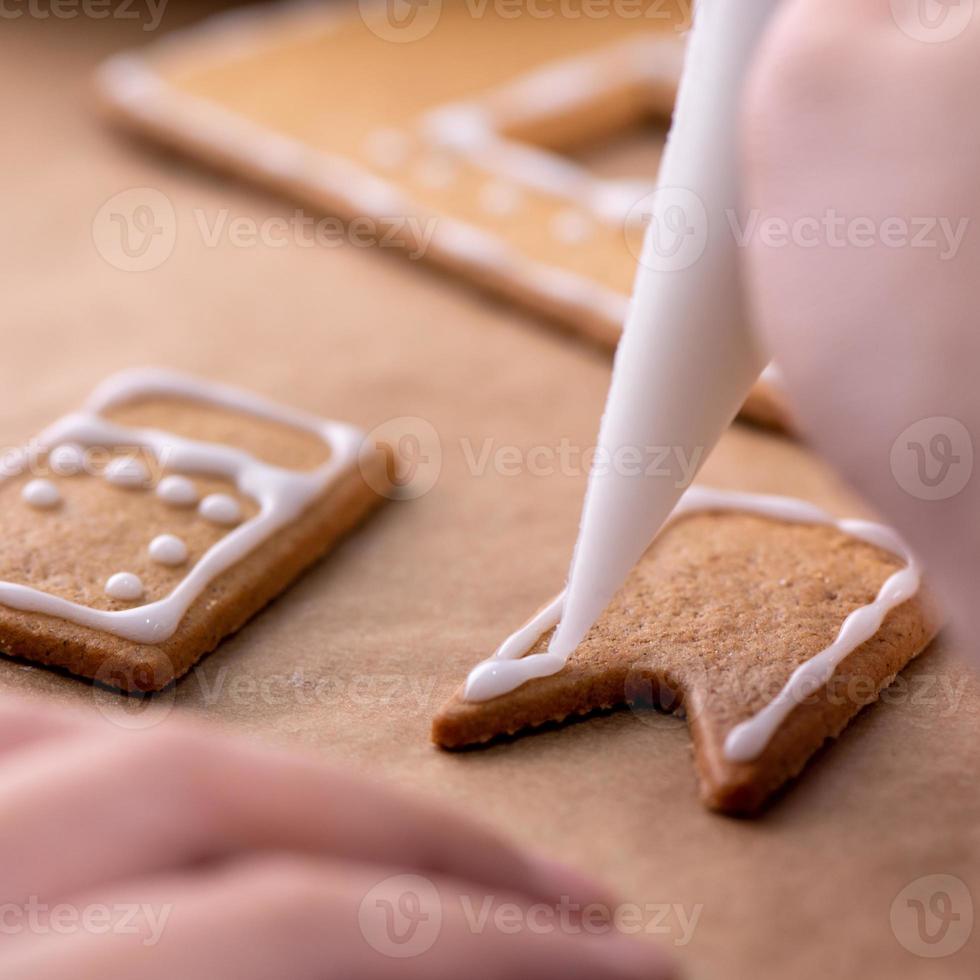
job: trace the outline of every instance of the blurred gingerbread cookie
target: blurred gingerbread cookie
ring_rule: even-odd
[[[672,109],[683,58],[686,7],[653,0],[597,16],[569,16],[567,4],[545,0],[530,10],[456,0],[439,4],[275,5],[221,17],[134,54],[113,58],[99,76],[102,98],[122,122],[211,162],[267,184],[325,213],[357,222],[357,234],[437,264],[554,318],[606,347],[615,347],[625,317],[667,123]],[[761,381],[745,411],[766,424],[782,424],[782,404],[769,383]],[[616,146],[623,133],[643,124],[653,131],[641,151]]]

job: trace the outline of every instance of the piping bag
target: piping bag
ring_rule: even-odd
[[[738,134],[742,87],[759,39],[780,0],[698,0],[672,126],[655,191],[631,304],[617,352],[598,442],[597,462],[591,473],[559,624],[548,649],[554,660],[563,662],[586,636],[671,513],[695,472],[730,424],[767,361],[752,339],[740,280],[738,247],[732,223],[740,205]]]

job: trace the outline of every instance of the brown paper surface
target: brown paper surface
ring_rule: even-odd
[[[676,951],[690,977],[973,977],[980,949],[977,933],[954,955],[926,960],[905,950],[890,926],[890,909],[902,889],[923,875],[956,874],[980,903],[980,793],[975,776],[980,684],[943,639],[903,674],[887,701],[865,711],[761,820],[735,821],[708,814],[697,802],[686,729],[675,719],[617,713],[477,752],[444,755],[428,743],[429,718],[473,664],[560,586],[567,568],[586,477],[578,454],[592,444],[608,380],[608,357],[421,265],[368,248],[236,247],[225,237],[211,247],[199,222],[292,215],[292,206],[111,133],[93,113],[86,81],[100,57],[142,40],[138,21],[6,21],[0,39],[0,77],[6,97],[3,266],[0,443],[14,446],[79,402],[104,375],[134,363],[168,365],[248,387],[309,410],[371,427],[397,416],[418,416],[435,427],[442,445],[441,471],[430,493],[390,505],[177,686],[174,711],[366,771],[491,823],[504,834],[607,880],[627,902],[673,907],[659,941],[670,947],[683,938],[676,909],[699,917],[690,943]],[[860,510],[817,458],[789,440],[737,425],[705,466],[703,481],[725,487],[800,495],[843,514]],[[150,273],[122,272],[104,260],[92,243],[92,219],[105,200],[130,187],[156,187],[174,204],[179,236],[172,257]],[[15,662],[0,661],[0,689],[92,705],[93,690],[82,682]],[[167,30],[204,10],[174,5],[163,22]]]

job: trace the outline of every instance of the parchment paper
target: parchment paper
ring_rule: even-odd
[[[697,802],[686,729],[677,719],[617,713],[479,752],[444,755],[428,744],[428,718],[470,667],[562,584],[573,542],[586,473],[575,453],[592,445],[608,380],[608,357],[417,264],[365,248],[235,247],[225,235],[212,247],[200,229],[226,216],[261,221],[292,214],[292,206],[115,135],[101,124],[90,103],[86,80],[100,57],[146,38],[137,21],[6,20],[0,40],[0,81],[6,94],[4,213],[0,443],[14,446],[76,403],[108,372],[133,364],[164,364],[253,388],[271,396],[369,428],[396,416],[418,416],[436,428],[442,447],[441,472],[430,493],[392,504],[178,686],[173,710],[364,770],[488,821],[510,836],[605,879],[629,902],[670,907],[661,941],[671,945],[686,938],[680,922],[698,916],[689,944],[677,950],[690,977],[973,977],[980,947],[977,934],[956,955],[928,960],[906,951],[889,925],[893,899],[921,875],[956,874],[980,902],[980,794],[975,775],[980,685],[944,640],[903,674],[887,702],[868,709],[761,820],[739,822],[707,814]],[[704,481],[727,487],[797,494],[844,514],[860,510],[818,460],[788,439],[736,426],[706,465]],[[176,209],[178,236],[173,255],[153,272],[122,272],[103,259],[92,242],[92,219],[106,199],[133,186],[160,189]],[[9,661],[0,661],[0,688],[91,705],[92,690],[82,682]],[[170,5],[162,30],[206,13],[205,5]]]

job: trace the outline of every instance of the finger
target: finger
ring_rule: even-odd
[[[87,716],[76,710],[63,708],[47,701],[3,695],[0,699],[0,757],[11,751],[51,739],[62,738],[87,732],[94,733],[108,729],[103,719]]]
[[[468,973],[490,980],[638,978],[653,980],[671,975],[664,956],[653,946],[619,935],[606,918],[590,932],[577,920],[508,893],[498,894],[447,877],[408,875],[349,863],[271,855],[179,877],[125,883],[102,894],[72,900],[79,926],[67,935],[55,935],[42,924],[31,937],[13,942],[0,965],[5,980],[59,980],[68,975],[83,980],[123,975],[129,980],[213,980],[218,977],[263,980],[271,976],[287,976],[292,980],[356,980],[365,976],[377,980],[455,980]],[[115,925],[98,936],[80,924],[104,907]],[[123,924],[128,908],[141,910]]]
[[[42,745],[19,754],[0,770],[0,867],[4,867],[0,895],[19,903],[33,894],[48,898],[119,879],[255,849],[317,853],[445,873],[538,897],[594,901],[601,897],[593,885],[571,871],[530,858],[483,830],[432,806],[401,798],[382,788],[296,757],[209,735],[175,729],[167,732],[114,734],[112,738],[78,738],[68,744]],[[65,833],[65,817],[70,814],[71,833]]]

